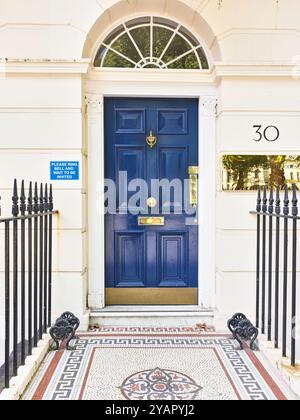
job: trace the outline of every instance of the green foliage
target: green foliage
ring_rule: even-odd
[[[284,187],[288,180],[286,179],[285,174],[286,165],[289,160],[294,165],[300,166],[300,156],[293,157],[282,155],[227,155],[223,157],[223,164],[229,173],[235,185],[234,190],[245,190],[247,185],[249,184],[249,178],[252,174],[252,179],[254,178],[257,184],[253,184],[251,188],[257,188],[260,181],[260,175],[264,172],[264,179],[267,173],[268,179],[267,179],[269,186],[279,186]],[[288,181],[292,182],[292,180]]]

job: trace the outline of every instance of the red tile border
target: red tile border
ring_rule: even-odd
[[[61,350],[57,352],[56,352],[49,366],[37,388],[32,398],[32,400],[42,400],[45,394],[51,380],[64,353],[64,352],[65,351]]]
[[[248,349],[244,350],[262,377],[274,394],[278,401],[279,400],[287,401],[288,399],[267,371],[255,354],[255,353]]]

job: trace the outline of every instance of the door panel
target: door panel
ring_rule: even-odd
[[[124,203],[124,197],[128,198],[127,202],[134,194],[134,192],[128,192],[127,184],[126,182],[126,186],[124,183],[120,184],[118,175],[122,172],[127,174],[126,176],[129,183],[135,179],[145,179],[146,171],[146,166],[145,147],[126,146],[128,147],[116,146],[115,150],[116,154],[115,165],[115,177],[117,188],[117,201],[119,204],[119,209],[123,207]]]
[[[158,134],[170,135],[181,134],[188,134],[188,110],[170,109],[160,109],[157,111],[158,115]]]
[[[136,110],[138,109],[119,109],[115,108],[116,134],[145,134],[145,109]]]
[[[184,199],[189,196],[189,191],[183,191],[178,196],[173,188],[169,189],[162,188],[151,190],[151,181],[183,182],[189,178],[189,166],[198,166],[198,101],[190,99],[138,99],[110,98],[105,101],[105,177],[116,183],[117,211],[113,214],[106,214],[106,274],[107,304],[158,304],[197,304],[198,272],[198,225],[185,222],[196,217],[196,208],[192,215],[187,213]],[[128,191],[128,184],[137,178],[147,182],[150,194],[158,203],[154,211],[149,207],[146,198],[136,204],[140,209],[128,207],[129,200],[137,191]],[[150,217],[163,217],[164,225],[139,225],[139,216],[146,217],[147,222],[153,221]],[[147,144],[146,138],[150,132],[157,138],[157,143],[151,146]],[[119,176],[121,172],[126,173],[127,183],[120,184]]]
[[[160,270],[158,274],[160,280],[159,287],[174,287],[175,284],[178,287],[187,287],[188,285],[187,277],[188,273],[188,247],[187,232],[181,232],[183,233],[161,234],[160,233],[158,242],[159,244],[158,254],[160,263],[159,264]]]
[[[159,180],[167,180],[171,183],[177,182],[174,180],[179,180],[183,183],[186,178],[186,169],[188,166],[188,147],[182,148],[172,147],[159,147],[159,156],[158,160],[159,164]],[[160,210],[164,209],[169,207],[171,212],[175,212],[176,209],[181,209],[184,205],[184,195],[182,194],[175,197],[175,192],[174,187],[167,191],[163,188],[160,193],[160,201],[161,205]]]
[[[165,148],[160,146],[159,151],[159,161],[160,165],[159,176],[160,179],[167,179],[171,181],[175,179],[179,179],[183,182],[186,177],[186,169],[188,165],[188,148],[179,148],[170,146]]]
[[[116,287],[145,287],[144,262],[144,233],[124,232],[121,233],[116,233],[115,237],[116,253],[116,259],[118,263],[116,267]]]

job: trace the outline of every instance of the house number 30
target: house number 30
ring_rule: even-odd
[[[257,137],[253,139],[255,142],[259,142],[264,139],[269,142],[274,142],[278,140],[280,136],[280,131],[277,126],[272,126],[272,125],[265,128],[261,125],[254,125],[253,127],[256,131]]]

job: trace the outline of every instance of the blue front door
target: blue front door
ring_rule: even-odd
[[[106,301],[108,305],[159,305],[198,304],[198,239],[197,208],[197,190],[198,144],[198,101],[193,99],[139,99],[107,98],[105,102],[105,178],[110,181],[106,187],[106,204],[109,209],[106,216]],[[180,195],[180,185],[183,191]]]

